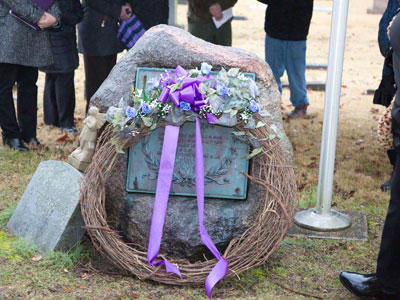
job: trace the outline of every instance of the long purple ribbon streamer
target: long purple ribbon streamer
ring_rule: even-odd
[[[172,182],[173,173],[180,127],[176,126],[166,125],[165,129],[163,145],[156,191],[156,195],[154,205],[152,219],[147,256],[149,264],[152,266],[156,266],[165,265],[167,273],[171,272],[183,278],[179,270],[176,266],[165,260],[163,260],[155,264],[153,264],[159,252],[167,208],[169,195]]]
[[[214,267],[208,276],[205,283],[205,287],[207,295],[210,299],[212,290],[216,283],[224,277],[227,271],[228,263],[225,258],[221,257],[220,253],[212,241],[206,230],[204,226],[204,160],[202,143],[200,121],[199,117],[196,117],[195,145],[196,173],[196,184],[197,198],[198,208],[199,228],[202,241],[213,254],[219,261]]]
[[[165,260],[163,260],[155,264],[154,262],[159,252],[167,208],[169,195],[171,186],[180,128],[176,126],[167,125],[165,129],[163,145],[156,191],[148,249],[147,257],[150,265],[155,266],[165,265],[167,273],[171,272],[183,278],[180,272],[176,266]],[[204,224],[204,160],[201,133],[200,121],[199,117],[196,117],[195,139],[196,181],[196,186],[198,209],[199,225],[199,229],[202,242],[212,253],[219,260],[208,276],[205,282],[205,289],[207,295],[210,299],[212,290],[216,283],[222,279],[226,274],[228,267],[228,263],[226,259],[222,257],[208,234]]]

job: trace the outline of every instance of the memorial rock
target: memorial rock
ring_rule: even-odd
[[[83,174],[68,164],[60,161],[45,161],[40,163],[25,191],[7,226],[14,234],[35,244],[41,252],[57,250],[69,250],[79,242],[84,232],[83,228],[84,224],[80,211],[79,201],[80,197],[80,186]]]
[[[110,75],[91,100],[91,104],[99,108],[101,112],[106,112],[109,107],[117,105],[121,98],[128,99],[136,80],[136,75],[138,67],[157,68],[175,68],[179,65],[186,69],[192,69],[200,66],[203,61],[213,65],[213,70],[228,69],[236,66],[242,72],[255,74],[256,82],[260,84],[260,98],[263,109],[261,114],[267,124],[274,124],[281,133],[283,131],[279,92],[271,70],[264,60],[249,52],[239,49],[214,45],[197,38],[180,29],[163,25],[159,25],[149,30],[113,69]],[[138,192],[127,192],[128,153],[120,156],[118,162],[106,184],[109,221],[119,230],[129,243],[146,250],[150,229],[154,199],[154,194]],[[232,238],[241,236],[252,223],[254,214],[258,207],[258,201],[265,191],[261,190],[256,184],[249,182],[243,200],[218,197],[214,194],[206,198],[204,215],[205,227],[216,245],[220,248],[224,248]],[[194,259],[207,254],[199,235],[196,197],[180,193],[170,196],[160,253],[167,254],[171,257],[179,258],[183,257]],[[225,138],[222,142],[224,147],[228,150],[233,138],[229,133],[233,129],[227,127],[227,134],[222,134]],[[286,152],[291,153],[291,144],[283,133],[281,143]],[[145,164],[146,152],[142,155],[131,157],[135,163]],[[250,173],[257,172],[258,166],[257,159],[252,159],[249,168]],[[239,176],[245,177],[233,168],[226,181]],[[182,162],[176,161],[175,169],[183,168]],[[205,145],[210,138],[209,134],[202,137]],[[136,180],[144,180],[145,174]],[[135,188],[135,178],[131,183]],[[203,154],[207,155],[206,146]],[[150,135],[158,135],[156,131]],[[212,139],[219,139],[213,135]]]

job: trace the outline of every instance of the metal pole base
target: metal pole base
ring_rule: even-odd
[[[347,228],[351,226],[351,220],[346,216],[332,209],[329,214],[321,214],[317,213],[316,208],[311,209],[305,210],[297,213],[294,219],[294,223],[299,226],[308,229],[316,231],[339,231]]]

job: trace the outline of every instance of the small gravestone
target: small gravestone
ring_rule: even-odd
[[[82,174],[68,164],[60,161],[46,161],[40,163],[36,171],[26,189],[20,201],[7,226],[14,234],[35,244],[41,252],[57,250],[69,250],[78,243],[84,232],[83,228],[84,224],[79,205],[80,195],[80,186],[82,179]]]

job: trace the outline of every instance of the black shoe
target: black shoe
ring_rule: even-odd
[[[24,139],[24,142],[30,145],[35,146],[40,146],[41,144],[38,140],[37,138],[33,137],[34,138]]]
[[[8,145],[11,149],[21,151],[29,151],[29,150],[23,143],[19,138],[8,139],[3,137],[3,143],[4,145]]]
[[[71,127],[62,127],[62,129],[63,131],[68,133],[72,133],[76,134],[78,132],[76,128],[73,126]]]
[[[343,286],[350,292],[356,296],[362,298],[368,299],[370,298],[381,297],[383,296],[381,283],[375,274],[363,274],[352,272],[344,271],[340,273],[339,278]]]
[[[307,115],[307,109],[308,105],[303,104],[299,104],[301,105],[296,106],[292,112],[288,114],[288,118],[298,118],[303,117]]]
[[[382,184],[380,188],[382,192],[386,192],[390,191],[392,185],[393,177],[393,173],[391,177],[391,178]]]

